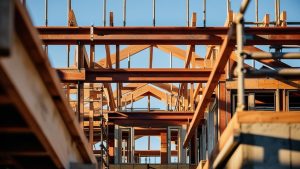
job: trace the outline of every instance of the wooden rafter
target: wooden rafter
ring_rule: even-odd
[[[228,34],[225,38],[221,46],[217,59],[210,75],[206,86],[204,89],[202,98],[198,104],[194,115],[189,128],[187,132],[186,137],[184,141],[184,146],[185,148],[188,144],[200,122],[204,117],[204,113],[206,108],[210,101],[211,96],[213,93],[220,77],[220,71],[223,71],[232,51],[234,50],[234,46],[232,42],[231,38],[234,33],[235,27],[235,25],[232,25],[229,30]]]

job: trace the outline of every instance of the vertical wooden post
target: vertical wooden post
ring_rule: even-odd
[[[149,49],[150,49],[149,62],[149,68],[152,68],[153,62],[153,46],[151,45]]]
[[[120,67],[120,47],[117,43],[116,48],[116,69],[119,69]]]
[[[112,64],[110,54],[110,46],[109,45],[105,45],[106,57],[105,67],[108,68],[113,68],[111,66]]]
[[[129,53],[128,51],[128,68],[132,67],[131,66],[130,51]]]
[[[275,111],[278,112],[280,111],[280,90],[278,89],[276,89],[275,96]]]
[[[168,100],[169,100],[168,98],[168,94],[166,92],[166,110],[170,111],[169,110],[169,104]]]
[[[190,98],[191,111],[194,111],[194,96],[193,98],[194,94],[194,83],[191,83],[190,94],[189,98]]]
[[[71,0],[67,0],[68,7],[67,10],[67,18],[68,16],[67,20],[67,24],[68,28],[70,26],[71,16],[71,8],[72,10],[71,4]],[[67,66],[69,69],[70,65],[70,45],[67,45]],[[67,84],[67,90],[66,94],[67,96],[67,100],[69,103],[70,95],[70,86],[71,85]]]
[[[95,54],[95,46],[96,45],[92,44],[90,46],[90,67],[93,68],[94,68]]]
[[[83,129],[83,122],[84,104],[84,83],[79,81],[78,82],[78,88],[77,95],[78,93],[77,100],[77,110],[78,114],[77,114],[80,125]],[[78,50],[77,65],[79,72],[83,67],[84,69],[84,60],[83,49],[83,45],[79,42],[78,46]]]
[[[131,94],[131,111],[133,111],[133,94]]]
[[[91,146],[91,147],[93,151],[93,145],[94,139],[93,141],[94,135],[93,120],[94,110],[93,112],[94,107],[93,109],[93,103],[90,103],[89,118],[89,142]]]
[[[185,83],[184,86],[183,94],[184,96],[184,111],[187,111],[188,109],[188,104],[189,102],[188,93],[189,95],[188,90],[188,83]]]
[[[168,162],[167,151],[168,149],[167,145],[168,147],[167,142],[167,131],[164,131],[160,133],[161,141],[161,151],[160,149],[161,153],[161,164],[167,164]]]
[[[282,103],[283,101],[282,105],[284,105],[282,107],[282,111],[287,111],[287,105],[288,103],[286,90],[284,88],[282,91]]]
[[[110,26],[113,27],[114,25],[114,23],[113,12],[110,12]]]
[[[226,86],[224,82],[220,82],[218,88],[219,86],[218,95],[218,104],[219,120],[219,128],[220,134],[222,134],[226,127]]]
[[[121,111],[121,83],[117,83],[117,110],[120,111]],[[119,45],[116,45],[116,69],[119,69],[120,67],[120,50],[119,52],[120,48]]]
[[[249,93],[248,98],[248,109],[251,110],[255,110],[255,93]]]
[[[148,112],[150,112],[150,95],[148,95]]]
[[[285,27],[287,26],[287,21],[286,23],[287,19],[286,11],[282,11],[280,15],[280,26]]]
[[[89,141],[92,148],[93,150],[94,134],[94,127],[93,122],[94,122],[93,118],[94,116],[94,102],[90,102],[89,105],[90,110],[89,111]],[[96,45],[92,44],[90,46],[90,68],[94,68],[95,52],[95,46]],[[92,89],[94,88],[94,84],[92,83],[90,83],[89,86],[90,86],[89,93],[90,99],[92,94]],[[102,110],[102,106],[100,106],[101,108]],[[89,100],[93,101],[91,99]],[[101,99],[102,101],[102,98]]]
[[[225,93],[226,97],[226,127],[228,123],[231,119],[231,91],[229,90],[225,90],[226,94]]]
[[[77,91],[77,117],[81,127],[83,128],[83,115],[82,115],[84,111],[84,94],[83,96],[84,91],[83,89],[84,85],[83,83],[78,81],[77,88],[78,88]]]
[[[264,27],[269,27],[270,19],[269,18],[269,14],[266,14],[264,17],[263,21],[264,25]]]

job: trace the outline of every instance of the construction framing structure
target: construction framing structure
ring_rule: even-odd
[[[227,18],[223,27],[209,27],[206,23],[206,0],[203,0],[203,26],[197,26],[197,13],[190,14],[189,0],[186,0],[186,27],[159,27],[156,23],[156,0],[152,0],[152,20],[153,26],[139,27],[126,26],[126,0],[123,0],[123,26],[114,26],[114,13],[109,11],[109,19],[107,23],[107,0],[103,0],[103,26],[78,26],[72,6],[72,0],[68,0],[68,12],[67,26],[48,26],[48,0],[45,0],[45,26],[33,26],[26,8],[26,0],[0,0],[0,168],[25,169],[56,168],[77,169],[116,168],[120,169],[173,168],[193,169],[212,168],[300,168],[300,68],[287,64],[286,60],[292,59],[300,65],[300,53],[295,50],[300,49],[300,23],[287,21],[287,11],[280,11],[280,0],[274,0],[275,21],[270,21],[270,15],[266,13],[262,22],[258,20],[258,0],[255,0],[255,22],[245,21],[244,16],[251,0],[243,0],[238,13],[231,10],[231,0],[227,0]],[[60,45],[67,47],[67,67],[61,68],[52,67],[47,56],[50,45]],[[154,63],[154,49],[169,54],[170,67],[158,68]],[[136,68],[132,63],[133,55],[149,50],[148,68]],[[96,61],[96,46],[103,46],[105,50],[104,57]],[[152,97],[164,103],[165,109],[153,108]],[[205,57],[196,52],[196,46],[203,46],[207,49]],[[181,68],[174,67],[173,62],[174,57],[185,65]],[[143,137],[145,149],[137,149],[137,143]],[[138,108],[133,104],[140,101],[146,102],[146,107]],[[160,149],[153,149],[151,144],[155,138]],[[127,60],[127,67],[121,67],[121,61]],[[71,50],[75,50],[75,57],[71,56]]]

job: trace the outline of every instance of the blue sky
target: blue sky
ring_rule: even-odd
[[[186,0],[156,0],[156,26],[186,26]],[[72,7],[75,13],[79,26],[90,26],[92,23],[96,26],[103,26],[103,6],[102,8],[103,0],[72,0]],[[152,0],[127,0],[127,26],[152,26]],[[48,22],[49,26],[65,26],[67,23],[67,0],[48,0],[49,9],[48,10]],[[226,16],[226,0],[207,0],[207,26],[223,26]],[[44,0],[27,0],[27,5],[34,24],[38,26],[44,25]],[[66,67],[67,63],[66,50],[66,46],[50,46],[49,54],[50,60],[54,67]],[[281,0],[281,11],[286,9],[288,21],[300,21],[300,0]],[[122,10],[123,0],[107,0],[107,23],[108,21],[108,11],[114,11],[114,26],[122,26]],[[266,13],[270,13],[270,20],[274,21],[274,0],[259,0],[259,20],[261,21]],[[190,17],[193,11],[197,13],[197,26],[203,26],[202,17],[203,17],[202,12],[203,8],[202,4],[202,0],[190,0]],[[169,63],[168,54],[155,50],[154,53],[154,67],[168,67]],[[143,67],[148,66],[146,62],[149,51],[146,50],[132,57],[132,67]],[[252,0],[246,13],[245,21],[255,21],[254,4],[254,0]],[[104,57],[105,55],[103,46],[96,46],[96,60]],[[237,12],[242,0],[232,0],[232,10]],[[205,48],[202,46],[197,46],[195,51],[201,56],[205,56]],[[183,62],[173,58],[173,67],[183,67]],[[121,67],[127,67],[127,60],[121,62]],[[72,47],[71,54],[73,57],[74,53],[74,47]],[[113,53],[115,48],[112,45],[111,49]],[[122,49],[127,46],[121,46]],[[185,46],[180,46],[181,48],[185,48]]]
[[[156,0],[156,26],[186,26],[186,0]],[[102,8],[103,0],[72,0],[72,7],[75,13],[79,26],[89,26],[93,24],[96,26],[103,26],[102,13]],[[127,0],[127,26],[152,26],[152,0]],[[207,0],[207,26],[223,26],[226,18],[226,0]],[[48,20],[49,26],[67,26],[67,0],[48,0],[49,7]],[[45,22],[44,19],[44,0],[27,0],[27,7],[32,18],[34,25],[39,26],[43,26]],[[49,59],[54,67],[66,67],[67,63],[67,53],[66,46],[49,46]],[[281,10],[287,10],[287,21],[300,21],[300,0],[281,0]],[[114,11],[114,26],[122,26],[122,10],[123,0],[107,0],[107,23],[109,22],[108,12]],[[274,0],[259,0],[259,20],[261,21],[266,13],[270,13],[270,20],[274,21]],[[131,60],[131,67],[148,67],[148,62],[149,50],[145,50],[140,53],[133,56]],[[154,67],[169,67],[169,55],[154,48],[154,58],[153,62]],[[197,13],[197,26],[203,26],[202,21],[202,12],[203,8],[202,4],[202,0],[190,0],[190,17],[193,11]],[[245,21],[255,21],[255,17],[254,0],[252,0],[245,17]],[[96,46],[96,60],[104,58],[105,52],[103,46]],[[165,109],[165,105],[151,97],[151,104],[156,108]],[[232,0],[232,11],[238,11],[242,0]],[[134,105],[140,108],[147,107],[147,99],[143,99]],[[173,58],[173,67],[183,67],[183,62],[176,58]],[[196,51],[200,56],[205,56],[205,48],[202,46],[197,46]],[[127,60],[121,61],[121,67],[127,67]],[[75,46],[71,47],[71,56],[74,55]],[[295,66],[299,66],[299,61],[297,62],[288,62]],[[111,46],[112,54],[114,51],[114,46]],[[268,47],[262,47],[262,49],[268,50]],[[185,46],[178,46],[184,49]],[[122,49],[127,46],[121,46]]]

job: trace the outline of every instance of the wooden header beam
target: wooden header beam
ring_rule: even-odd
[[[189,45],[221,45],[224,37],[228,31],[228,27],[207,27],[203,28],[197,27],[94,27],[94,31],[93,34],[90,33],[90,27],[37,27],[40,34],[40,39],[43,40],[44,44],[53,45],[77,44],[79,40],[82,44],[124,44],[128,45],[137,44],[143,44],[154,45],[158,44]],[[246,45],[278,45],[283,44],[298,45],[300,40],[300,27],[287,27],[283,28],[279,27],[256,27],[254,28],[245,28],[245,33],[247,36]],[[93,38],[91,40],[91,34]]]
[[[109,120],[125,119],[140,120],[156,120],[160,119],[169,120],[183,120],[188,121],[186,120],[191,119],[194,113],[195,112],[187,111],[179,111],[181,112],[175,111],[154,111],[146,112],[140,111],[142,112],[123,112],[121,113],[128,116],[126,117],[118,115],[120,114],[114,113],[109,113]]]
[[[76,69],[57,69],[57,72],[62,82],[70,82],[83,81],[88,83],[105,82],[111,83],[116,82],[146,83],[175,82],[207,82],[211,69],[191,69],[175,68],[171,69],[167,68],[157,68],[153,69],[143,68],[136,68],[132,69],[87,69],[79,71]],[[224,70],[220,72],[221,80],[225,80]]]
[[[285,83],[275,79],[273,79],[267,78],[269,79],[261,78],[247,78],[249,79],[245,79],[245,89],[262,89],[260,90],[269,89],[300,89],[300,80],[292,80],[288,82],[290,83]],[[237,89],[237,81],[233,80],[235,81],[227,81],[226,84],[226,88],[229,89]]]

